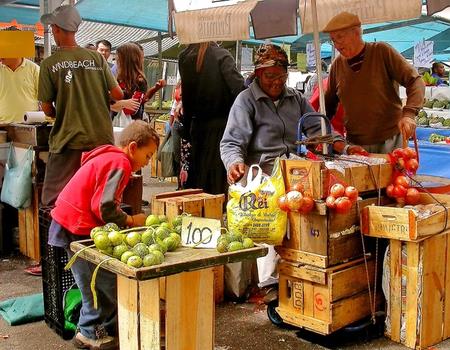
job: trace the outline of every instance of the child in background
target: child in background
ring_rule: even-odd
[[[122,195],[132,173],[147,165],[157,149],[159,141],[158,135],[148,123],[141,121],[135,121],[125,128],[120,135],[119,147],[108,145],[101,146],[83,154],[80,168],[72,178],[57,198],[55,207],[52,211],[52,221],[49,231],[49,245],[65,248],[70,259],[73,254],[68,247],[71,241],[89,238],[90,231],[95,227],[110,223],[115,223],[120,227],[131,227],[144,225],[146,217],[143,213],[130,216],[120,209]],[[82,295],[82,304],[77,332],[73,340],[76,347],[86,349],[115,349],[119,346],[116,335],[117,315],[116,276],[112,273],[102,269],[98,273],[96,286],[98,295],[98,309],[93,308],[93,299],[90,287],[90,282],[95,265],[82,259],[77,259],[71,268],[73,275]]]

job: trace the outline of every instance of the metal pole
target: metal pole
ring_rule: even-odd
[[[319,109],[320,113],[326,115],[325,101],[322,77],[321,52],[317,13],[316,0],[311,0],[311,4],[313,20],[313,33],[315,49],[316,69],[318,77],[319,97],[319,101],[320,105]],[[322,136],[326,134],[326,127],[325,120],[321,117],[321,132]],[[324,143],[322,146],[323,150],[323,154],[327,154],[327,144]]]
[[[157,39],[158,45],[158,79],[162,79],[163,78],[162,65],[162,36],[161,32],[158,32],[158,41]],[[159,105],[158,107],[160,111],[162,108],[162,98],[163,98],[162,94],[162,90],[160,90],[159,93],[160,97],[159,101]]]
[[[241,56],[242,42],[238,40],[237,42],[236,40],[236,66],[238,71],[241,71]]]
[[[51,36],[50,31],[51,31],[50,27],[46,25],[45,27],[44,25],[44,58],[46,58],[51,55]],[[40,14],[45,14],[50,12],[49,9],[49,1],[47,0],[40,0],[40,10],[41,8]]]

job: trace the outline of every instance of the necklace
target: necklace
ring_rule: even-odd
[[[57,47],[59,48],[57,49],[64,49],[73,48],[77,48],[80,46],[76,45],[68,45],[66,46],[62,45]]]

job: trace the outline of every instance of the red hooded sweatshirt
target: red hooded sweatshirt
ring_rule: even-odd
[[[111,145],[102,145],[89,152],[83,153],[80,168],[71,179],[59,195],[54,208],[51,213],[53,219],[70,232],[76,235],[89,235],[91,229],[109,222],[115,223],[121,227],[125,226],[127,214],[120,209],[123,192],[132,174],[131,163],[126,154],[119,148]]]

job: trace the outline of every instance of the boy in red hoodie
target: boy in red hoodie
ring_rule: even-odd
[[[49,231],[49,245],[65,248],[70,258],[73,254],[69,248],[70,242],[88,238],[92,228],[109,223],[115,223],[120,227],[143,226],[147,217],[143,214],[129,216],[120,209],[122,195],[132,173],[146,166],[157,149],[159,142],[158,134],[146,123],[142,121],[135,121],[123,130],[120,136],[119,147],[108,145],[100,146],[89,152],[83,154],[80,168],[71,179],[57,198],[55,206],[51,213],[53,218]],[[78,287],[82,295],[82,304],[77,332],[73,341],[76,347],[84,349],[116,349],[118,345],[116,335],[117,313],[116,276],[108,271],[101,269],[98,274],[96,286],[99,300],[98,309],[93,308],[93,299],[90,287],[90,282],[95,265],[82,259],[77,259],[71,269]]]

